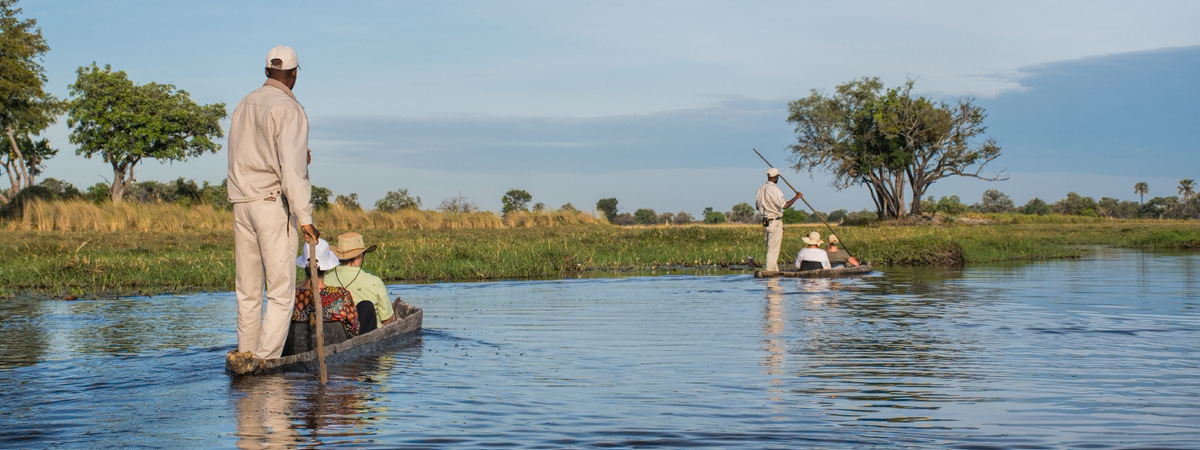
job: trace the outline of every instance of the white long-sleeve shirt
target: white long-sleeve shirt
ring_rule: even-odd
[[[771,219],[782,217],[782,211],[786,201],[781,190],[774,183],[767,181],[764,185],[760,187],[756,193],[756,208],[763,217]]]
[[[228,200],[233,203],[249,202],[282,195],[287,197],[291,213],[296,216],[300,225],[312,224],[311,188],[307,166],[308,133],[309,128],[305,111],[287,86],[273,79],[268,79],[263,86],[251,92],[238,103],[231,117],[228,151]]]
[[[828,258],[828,254],[824,249],[804,248],[798,254],[795,261],[795,265],[798,269],[801,265],[802,261],[816,261],[821,262],[823,269],[831,269],[831,264]]]

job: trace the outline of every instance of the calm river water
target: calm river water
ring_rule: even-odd
[[[864,279],[832,281],[757,280],[747,275],[638,277],[634,278],[391,286],[390,291],[426,309],[424,337],[392,352],[334,368],[324,390],[305,374],[231,380],[223,371],[223,354],[235,345],[233,295],[211,294],[96,301],[7,301],[0,304],[0,446],[18,448],[213,448],[287,446],[418,448],[431,447],[720,447],[767,448],[826,447],[1099,448],[1200,446],[1200,256],[1102,250],[1082,260],[960,270],[894,269]]]

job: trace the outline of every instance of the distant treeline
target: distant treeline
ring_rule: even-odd
[[[1009,196],[995,189],[989,189],[983,195],[980,202],[969,205],[964,204],[957,195],[946,196],[939,199],[931,197],[922,200],[922,210],[928,213],[955,215],[971,212],[980,213],[1010,213],[1032,215],[1058,214],[1063,215],[1091,217],[1103,217],[1123,219],[1141,218],[1164,219],[1178,219],[1197,218],[1200,214],[1200,200],[1192,196],[1190,192],[1185,193],[1183,201],[1177,196],[1156,197],[1142,203],[1105,197],[1098,200],[1072,192],[1068,193],[1067,197],[1050,204],[1037,197],[1030,199],[1024,206],[1016,207]]]
[[[456,215],[495,214],[485,211],[462,194],[446,198],[433,209],[423,210],[422,199],[403,188],[387,192],[385,196],[374,203],[374,209],[365,211],[357,193],[337,194],[323,186],[313,185],[311,201],[316,211],[357,217],[368,211],[372,213],[427,212]],[[218,184],[205,181],[200,183],[181,177],[173,181],[163,182],[151,180],[129,183],[121,196],[122,202],[137,204],[172,204],[186,207],[202,205],[223,211],[231,210],[232,206],[227,197],[227,179]],[[0,205],[0,219],[16,219],[21,217],[26,206],[32,202],[83,201],[98,205],[112,203],[109,183],[97,183],[85,189],[79,189],[71,183],[53,178],[47,178],[34,185],[22,189],[6,204]],[[573,204],[567,203],[555,208],[549,208],[542,202],[530,204],[533,196],[522,190],[512,189],[501,198],[505,208],[496,220],[496,226],[539,226],[549,217],[558,217],[555,222],[593,222],[604,220],[599,218],[583,219],[591,213],[577,209]],[[419,228],[425,225],[412,225]]]
[[[1022,206],[1016,206],[1008,195],[996,189],[986,190],[978,203],[966,204],[956,195],[923,198],[921,208],[925,216],[954,216],[970,213],[990,213],[1036,215],[1052,214],[1087,217],[1173,219],[1200,218],[1200,199],[1192,195],[1190,180],[1182,180],[1179,196],[1154,197],[1143,202],[1138,202],[1102,197],[1098,200],[1072,192],[1067,197],[1051,203],[1035,197]],[[724,213],[709,206],[697,216],[685,211],[659,213],[651,208],[640,208],[632,212],[619,212],[617,198],[605,198],[596,202],[596,211],[610,223],[623,226],[642,225],[671,225],[741,223],[746,224],[760,223],[761,217],[748,202],[737,203]],[[195,182],[181,177],[169,182],[148,180],[129,184],[123,195],[125,201],[139,204],[168,203],[184,206],[206,205],[219,210],[229,210],[226,183]],[[111,202],[111,192],[107,183],[97,183],[85,189],[55,178],[47,178],[33,186],[21,190],[8,204],[0,206],[0,218],[18,219],[28,201],[82,200],[100,204]],[[869,225],[879,221],[878,213],[866,209],[855,211],[844,209],[813,213],[793,208],[784,209],[782,220],[785,224],[815,223],[823,220],[843,225]],[[503,221],[527,213],[580,213],[571,202],[552,209],[540,202],[531,204],[533,196],[524,190],[510,189],[501,199],[504,206],[499,216]],[[317,211],[364,211],[356,193],[334,195],[330,189],[314,185],[312,200]],[[373,204],[375,212],[422,211],[422,200],[404,188],[389,192]],[[468,198],[458,195],[445,199],[430,211],[449,214],[471,214],[485,212]],[[1145,194],[1146,186],[1140,182],[1135,191]]]

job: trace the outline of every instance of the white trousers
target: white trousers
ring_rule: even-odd
[[[298,237],[279,199],[271,201],[263,200],[233,204],[235,248],[238,350],[251,352],[257,358],[278,358],[281,354],[288,330],[294,301],[296,268],[294,262],[297,253]],[[267,305],[265,316],[262,312],[264,284],[266,288]]]
[[[780,252],[783,230],[783,225],[781,220],[773,220],[768,226],[764,227],[764,231],[767,251],[764,270],[769,271],[778,271],[778,259]]]

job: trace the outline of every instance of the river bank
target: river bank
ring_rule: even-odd
[[[389,282],[465,281],[522,278],[552,278],[594,271],[653,270],[663,268],[737,268],[749,257],[762,260],[761,228],[753,225],[628,227],[592,224],[549,227],[451,230],[363,230],[368,242],[378,244],[380,249],[368,258],[366,268]],[[0,269],[0,297],[27,296],[41,297],[110,296],[232,290],[234,277],[232,232],[198,230],[95,232],[28,231],[0,230],[0,258],[7,262]],[[990,262],[1046,260],[1081,256],[1086,244],[1145,249],[1200,249],[1200,225],[1187,221],[1136,220],[1081,223],[991,224],[974,225],[847,227],[838,231],[855,256],[879,266],[955,265]],[[790,264],[801,246],[800,235],[819,228],[812,225],[788,225],[785,235],[780,264]],[[343,230],[326,229],[323,236],[332,239]]]

